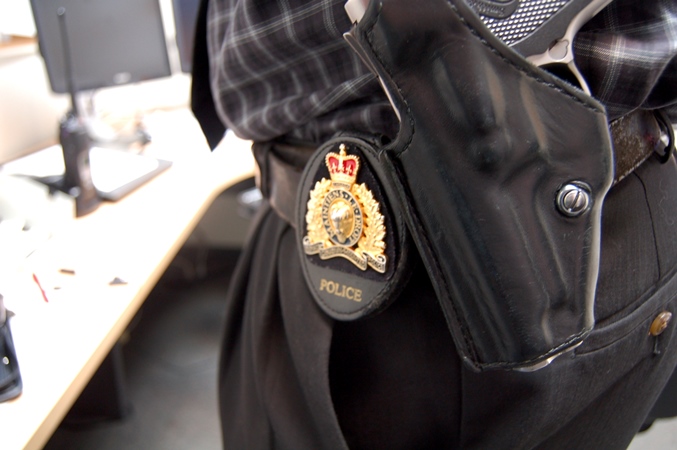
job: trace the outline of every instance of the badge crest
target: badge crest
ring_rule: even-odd
[[[387,261],[385,253],[385,241],[386,229],[379,205],[373,194],[364,183],[356,184],[357,174],[360,168],[359,156],[346,154],[346,144],[339,144],[339,155],[333,152],[326,154],[325,161],[331,179],[321,178],[310,192],[310,197],[307,203],[307,212],[305,216],[307,232],[303,239],[304,252],[308,255],[318,255],[323,260],[339,257],[346,259],[365,272],[369,267],[379,273],[385,273]]]
[[[345,134],[332,138],[318,148],[306,164],[297,193],[295,217],[297,238],[296,243],[306,284],[316,303],[327,315],[337,320],[356,320],[372,316],[384,310],[399,294],[411,275],[411,242],[395,191],[389,180],[387,161],[373,142],[369,142],[362,138]]]

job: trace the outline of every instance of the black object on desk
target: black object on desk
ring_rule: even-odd
[[[60,140],[63,152],[65,167],[65,173],[60,185],[61,190],[75,197],[76,213],[77,217],[90,213],[98,207],[100,200],[94,186],[91,175],[89,151],[91,147],[91,141],[81,120],[77,115],[69,112],[60,124]]]
[[[22,391],[22,382],[9,322],[9,314],[4,305],[3,296],[0,294],[0,402],[8,400],[17,397]]]

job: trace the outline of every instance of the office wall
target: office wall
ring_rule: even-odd
[[[30,37],[35,35],[35,27],[30,6],[30,0],[0,0],[0,35],[9,35]]]
[[[19,156],[56,142],[58,135],[58,120],[68,108],[67,97],[52,94],[49,85],[42,60],[38,52],[37,44],[30,40],[20,40],[19,44],[0,44],[0,160]]]

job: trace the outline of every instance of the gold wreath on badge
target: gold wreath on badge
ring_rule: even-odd
[[[306,214],[307,234],[303,240],[304,252],[309,255],[317,255],[324,260],[342,256],[364,271],[369,267],[382,274],[386,271],[385,238],[386,231],[384,218],[380,212],[379,204],[364,183],[356,184],[357,173],[360,167],[359,156],[347,155],[345,143],[339,145],[340,154],[332,152],[326,155],[325,160],[331,179],[322,178],[311,191]]]

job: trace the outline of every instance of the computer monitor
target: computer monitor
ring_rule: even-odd
[[[170,76],[171,72],[160,8],[159,0],[30,0],[37,31],[40,50],[44,60],[52,91],[59,93],[69,93],[67,70],[62,31],[58,11],[63,8],[71,62],[73,87],[76,92],[97,89]]]
[[[62,148],[65,166],[65,174],[39,178],[44,183],[75,197],[76,216],[87,214],[97,208],[102,195],[93,179],[90,161],[93,146],[106,144],[109,140],[93,131],[95,120],[86,119],[81,115],[76,96],[81,92],[171,76],[171,72],[159,0],[31,0],[31,7],[36,26],[40,51],[44,60],[51,88],[55,93],[69,93],[71,98],[71,109],[62,119],[59,126],[59,141]],[[138,140],[145,144],[148,140],[146,134],[140,130],[130,140],[119,135],[111,143],[127,145]],[[136,186],[148,177],[141,176],[123,185]],[[159,169],[150,171],[157,174]]]

